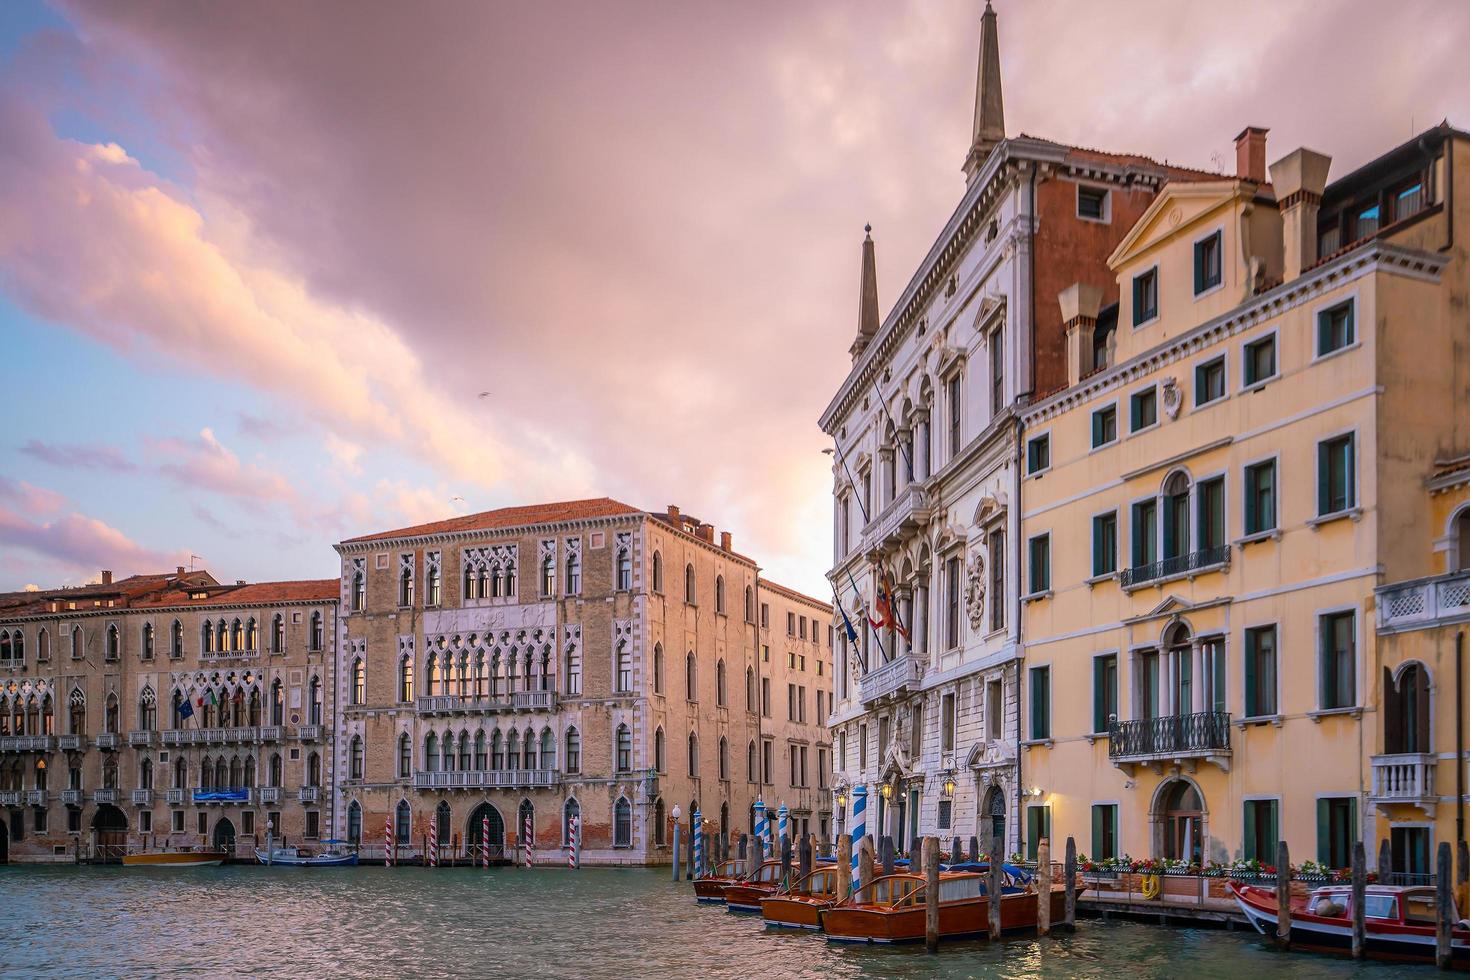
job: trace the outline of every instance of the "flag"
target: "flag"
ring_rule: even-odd
[[[834,593],[834,599],[836,599],[838,608],[842,618],[846,635],[850,643],[855,644],[858,642],[858,635],[841,603],[840,598]]]
[[[233,701],[238,704],[243,702],[243,694],[242,690],[238,689],[233,693]]]
[[[893,600],[893,592],[888,572],[885,568],[879,573],[875,604],[878,614],[878,619],[870,621],[875,628],[891,627],[907,639],[910,635],[899,619]]]
[[[214,691],[215,690],[210,689],[207,694],[210,705],[214,706],[218,704],[218,700]]]
[[[185,698],[180,701],[178,708],[178,713],[180,720],[186,720],[192,717],[194,713],[192,700]]]

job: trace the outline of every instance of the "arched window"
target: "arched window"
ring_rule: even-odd
[[[231,626],[231,645],[230,649],[237,652],[246,650],[252,647],[247,647],[246,642],[244,626],[239,619],[235,619]],[[251,622],[252,629],[251,631],[253,640],[253,619]]]
[[[504,740],[501,731],[497,728],[493,733],[491,740],[491,769],[496,772],[505,770]]]
[[[718,771],[720,780],[728,780],[729,776],[728,769],[728,746],[726,737],[722,736],[719,741],[718,748]]]
[[[74,687],[69,696],[69,733],[79,735],[86,734],[86,701],[85,696],[81,690]]]
[[[269,759],[268,776],[268,781],[267,785],[271,787],[277,787],[281,786],[282,776],[282,760],[279,753],[272,753]]]
[[[244,723],[253,727],[261,724],[261,708],[260,693],[258,689],[251,689],[249,697],[248,710],[248,720]],[[233,700],[234,713],[232,723],[236,725],[240,724],[239,711],[239,699]]]
[[[173,765],[173,788],[178,789],[184,789],[188,787],[188,761],[182,758],[175,758]]]
[[[448,772],[456,771],[455,739],[452,733],[446,732],[443,737],[441,745],[441,766],[443,771]]]
[[[697,778],[699,774],[698,740],[696,734],[691,733],[688,737],[688,775],[692,778]]]
[[[409,564],[402,567],[399,574],[398,605],[405,608],[412,606],[414,597],[414,585],[413,566]]]
[[[183,656],[183,628],[181,622],[177,619],[172,622],[171,628],[170,655],[176,658]]]
[[[1430,696],[1428,675],[1424,667],[1415,661],[1402,667],[1396,682],[1389,667],[1384,668],[1384,743],[1387,754],[1424,753],[1430,753]]]
[[[359,657],[354,659],[351,671],[351,705],[361,705],[365,703],[365,667],[363,659]]]
[[[318,753],[312,752],[307,756],[306,777],[306,785],[310,787],[318,787],[320,783],[321,770],[320,757]]]
[[[556,769],[554,734],[549,727],[544,727],[540,736],[540,753],[539,768],[548,771]]]
[[[484,573],[482,569],[477,580],[475,568],[466,562],[463,567],[462,599],[467,600],[485,597],[482,591],[484,578]]]
[[[725,707],[727,703],[726,692],[726,667],[724,659],[717,660],[716,675],[717,706],[721,707]]]
[[[271,687],[271,719],[270,724],[274,726],[284,725],[284,687],[279,679],[275,679]]]
[[[362,838],[362,812],[360,804],[354,800],[349,805],[347,813],[347,839],[353,846],[360,846]]]
[[[154,659],[155,651],[155,645],[154,628],[152,623],[145,623],[142,629],[141,640],[141,658],[146,661]]]
[[[661,643],[655,643],[653,666],[653,687],[655,695],[664,693],[664,658]]]
[[[571,595],[580,595],[581,581],[580,555],[576,552],[571,552],[567,555],[566,564],[566,594]]]
[[[534,846],[535,834],[535,819],[534,806],[529,799],[523,799],[518,809],[518,815],[517,834],[522,843]]]
[[[541,564],[541,596],[546,597],[554,596],[556,591],[555,570],[555,556],[549,553],[543,557]]]
[[[753,589],[748,584],[744,591],[744,622],[749,623],[754,623],[754,602]]]
[[[1184,472],[1175,472],[1164,482],[1162,506],[1163,559],[1177,558],[1190,552],[1190,523],[1189,516],[1190,480]]]
[[[324,620],[321,611],[313,611],[310,626],[310,651],[319,652],[323,649],[324,641]]]
[[[153,787],[153,765],[150,759],[144,757],[139,764],[138,785],[138,789],[151,790]]]
[[[41,734],[48,735],[55,734],[54,727],[53,704],[51,693],[47,692],[41,699],[41,717],[42,729]]]
[[[580,695],[582,691],[582,655],[579,643],[575,638],[567,642],[566,651],[565,686],[567,695]]]
[[[666,771],[665,738],[664,730],[661,726],[656,729],[654,739],[654,767],[656,771],[661,773]]]
[[[686,654],[686,699],[692,702],[698,700],[697,693],[697,666],[694,653],[691,651]]]
[[[106,645],[105,650],[105,656],[107,660],[117,660],[120,656],[120,633],[116,624],[111,624],[106,628],[105,641]]]
[[[349,762],[349,778],[359,780],[363,778],[363,743],[360,735],[354,735],[350,741]]]
[[[475,736],[474,743],[474,767],[476,771],[482,772],[487,770],[488,764],[486,735],[484,730],[478,730]]]
[[[146,687],[140,696],[139,711],[139,726],[140,730],[151,732],[157,728],[157,709],[155,693],[151,687]]]
[[[119,789],[118,770],[118,762],[115,754],[108,754],[104,759],[102,771],[103,789]]]
[[[71,657],[75,660],[81,660],[84,655],[84,636],[82,628],[78,626],[73,628],[71,635]]]
[[[470,771],[473,764],[473,757],[471,751],[471,742],[467,732],[460,732],[458,739],[458,768],[462,771]]]
[[[580,818],[580,807],[577,801],[573,798],[567,800],[564,806],[563,823],[563,836],[562,840],[563,846],[571,846],[573,831]]]
[[[617,672],[617,693],[631,693],[633,688],[632,679],[632,653],[627,639],[620,639],[617,644],[616,654]]]
[[[655,550],[652,559],[652,592],[659,594],[664,593],[663,570],[663,563],[660,551]]]
[[[695,581],[695,573],[692,563],[686,563],[684,578],[685,601],[690,604],[695,604],[697,600],[697,595]]]
[[[322,725],[322,692],[320,678],[313,675],[308,685],[308,698],[309,724],[316,725]]]
[[[281,654],[285,652],[285,618],[279,613],[272,618],[271,647],[271,653]]]
[[[401,733],[398,742],[398,778],[403,779],[409,778],[412,774],[412,751],[410,738],[407,733]]]
[[[358,570],[353,574],[351,596],[351,607],[353,611],[362,611],[365,606],[365,571]]]
[[[405,653],[400,659],[400,680],[399,701],[403,703],[413,702],[414,697],[413,690],[414,670],[411,657]],[[431,653],[431,662],[433,656]]]
[[[507,769],[514,772],[520,768],[520,733],[513,729],[509,733],[506,744],[507,746],[506,753]]]
[[[523,770],[534,770],[537,766],[537,740],[534,731],[528,728],[524,734],[523,747]]]
[[[631,545],[618,548],[616,568],[616,588],[620,591],[627,591],[631,589],[632,564],[631,559]]]
[[[620,773],[627,773],[632,771],[632,743],[631,732],[626,724],[621,724],[617,727],[615,740],[616,750],[615,755],[616,771]]]
[[[655,800],[654,809],[654,825],[655,845],[661,847],[666,844],[666,815],[664,802],[661,797]]]
[[[210,758],[206,755],[201,763],[200,778],[200,788],[207,791],[213,788],[213,771]],[[181,760],[177,771],[186,778],[187,774],[187,763]]]
[[[567,730],[565,737],[564,769],[567,774],[580,774],[580,736],[577,728],[573,727]]]
[[[757,756],[755,743],[753,740],[748,743],[747,760],[748,776],[748,781],[753,783],[757,781]]]
[[[504,596],[508,598],[515,599],[517,595],[517,569],[515,560],[513,558],[506,563],[504,570]]]
[[[745,698],[747,706],[746,710],[749,712],[755,712],[754,679],[752,668],[747,668],[745,674]]]
[[[215,636],[213,623],[206,621],[202,627],[201,636],[201,651],[205,653],[215,652]]]
[[[103,732],[113,734],[118,733],[120,726],[120,720],[119,701],[115,693],[109,693],[104,703],[104,723]]]
[[[440,604],[441,594],[441,575],[439,567],[435,564],[430,564],[426,570],[425,606],[436,607]]]
[[[396,808],[395,817],[395,845],[400,846],[408,846],[412,839],[411,808],[407,800],[401,800]]]
[[[614,808],[614,847],[632,847],[632,812],[630,802],[624,797],[620,797],[616,802]]]
[[[451,832],[451,808],[447,801],[441,801],[435,809],[435,843],[441,852],[452,844]]]
[[[717,575],[715,583],[715,609],[716,613],[722,615],[726,614],[725,582],[722,575]]]
[[[216,622],[216,649],[220,652],[227,652],[231,649],[230,642],[230,632],[229,627],[225,620],[221,619]]]
[[[37,657],[38,661],[46,661],[50,659],[49,638],[49,631],[43,627],[37,634]]]

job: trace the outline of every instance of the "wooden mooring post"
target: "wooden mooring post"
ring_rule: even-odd
[[[1002,938],[1001,913],[1001,900],[1003,889],[1003,840],[997,836],[992,841],[989,860],[987,888],[988,922],[988,940],[998,940]]]
[[[1077,853],[1075,839],[1070,836],[1066,840],[1064,862],[1064,926],[1067,931],[1075,931],[1077,891]]]
[[[782,889],[790,886],[790,874],[792,863],[792,842],[788,834],[781,834],[780,839],[780,880]]]
[[[895,847],[893,839],[885,834],[880,840],[879,851],[883,875],[890,875],[894,873],[895,861]]]
[[[1351,935],[1351,954],[1354,959],[1361,960],[1365,955],[1365,917],[1364,906],[1366,891],[1366,856],[1363,841],[1356,841],[1353,847],[1351,859],[1351,898],[1352,910]]]
[[[939,910],[940,894],[939,875],[940,855],[938,838],[927,836],[922,839],[921,851],[926,886],[925,919],[925,938],[926,950],[930,953],[937,953],[939,940]]]
[[[747,858],[749,837],[746,833],[742,832],[739,836],[738,841],[738,857],[742,862]]]
[[[860,885],[866,885],[872,882],[874,869],[874,850],[871,835],[864,835],[858,843],[859,853],[859,869]]]
[[[1455,916],[1455,908],[1453,898],[1453,869],[1452,846],[1448,841],[1442,841],[1438,846],[1436,877],[1436,965],[1441,970],[1450,970],[1452,966],[1452,932]]]
[[[1042,838],[1038,843],[1037,866],[1037,932],[1040,937],[1050,934],[1051,922],[1051,903],[1052,881],[1049,838]]]
[[[846,897],[852,891],[851,861],[852,855],[852,839],[850,834],[840,834],[837,839],[836,858],[837,892],[839,900]]]
[[[1276,888],[1278,908],[1278,920],[1275,937],[1277,944],[1283,948],[1290,948],[1291,920],[1291,870],[1288,843],[1284,840],[1279,840],[1277,846],[1276,859],[1277,879]]]
[[[814,839],[810,834],[801,838],[798,854],[799,877],[803,879],[809,875],[812,868]]]

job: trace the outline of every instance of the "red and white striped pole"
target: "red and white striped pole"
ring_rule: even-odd
[[[568,860],[568,868],[575,870],[578,866],[578,820],[577,816],[571,816],[569,820],[568,833],[569,841]]]
[[[527,814],[523,824],[523,837],[525,852],[525,863],[528,868],[534,865],[534,859],[532,835],[532,818],[530,814]]]
[[[393,822],[391,814],[386,818],[385,825],[385,839],[384,864],[385,868],[389,868],[393,866],[394,862],[393,845]]]
[[[490,868],[490,823],[488,817],[488,813],[482,817],[482,842],[481,849],[482,867],[487,870]]]
[[[428,865],[431,867],[437,867],[439,862],[439,851],[437,833],[437,815],[430,819],[428,835]]]

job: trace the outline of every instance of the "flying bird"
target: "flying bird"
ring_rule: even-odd
[[[480,399],[484,399],[490,396],[492,392],[486,391],[480,391],[477,397]]]

